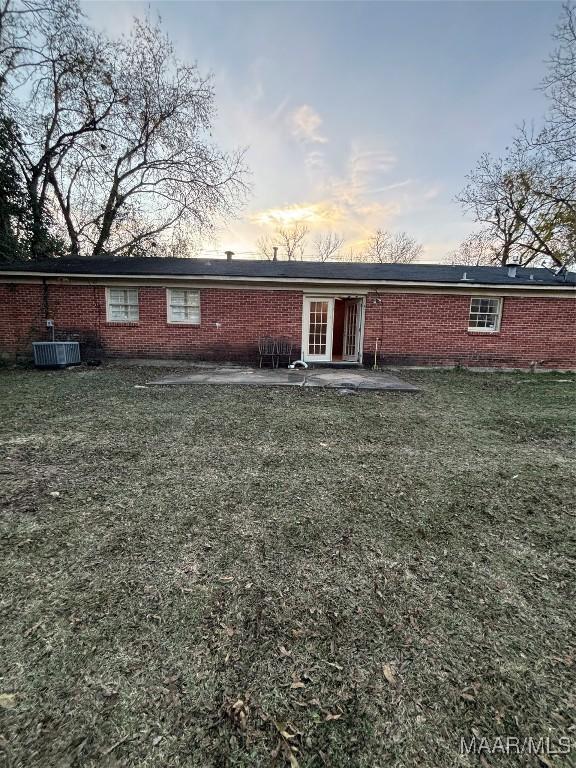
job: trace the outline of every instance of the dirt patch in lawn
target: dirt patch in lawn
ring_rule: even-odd
[[[52,372],[0,371],[1,542],[1,629],[0,746],[8,765],[44,768],[51,766],[328,766],[341,767],[477,765],[479,758],[459,754],[461,739],[475,736],[574,737],[576,664],[574,598],[576,469],[575,388],[555,384],[555,376],[411,372],[408,378],[422,389],[418,394],[376,393],[345,399],[330,391],[204,386],[141,388],[149,371],[107,368]],[[518,766],[517,756],[484,757],[484,765]],[[545,757],[544,765],[567,765],[566,758]],[[523,765],[539,765],[537,757],[524,757]]]

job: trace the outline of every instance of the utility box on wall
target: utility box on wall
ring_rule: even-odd
[[[63,368],[72,365],[80,364],[81,360],[80,355],[80,347],[78,342],[73,342],[66,341],[62,342],[33,342],[34,364],[39,368]]]

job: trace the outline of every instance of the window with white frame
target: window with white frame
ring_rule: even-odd
[[[502,303],[502,299],[493,297],[471,297],[469,317],[469,330],[473,331],[494,332],[499,330],[500,326]]]
[[[167,289],[167,297],[168,323],[200,324],[200,294],[198,290],[174,288],[172,289]]]
[[[138,322],[139,318],[138,288],[107,288],[107,322]]]

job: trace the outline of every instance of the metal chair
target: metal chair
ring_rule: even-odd
[[[270,358],[271,364],[273,368],[277,366],[275,365],[276,351],[276,342],[272,337],[269,336],[265,337],[258,338],[259,367],[261,368],[263,359]]]
[[[276,366],[278,369],[281,359],[281,358],[285,358],[288,366],[292,361],[293,342],[290,339],[283,337],[277,339],[276,344]]]

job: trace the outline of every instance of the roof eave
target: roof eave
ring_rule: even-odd
[[[83,279],[150,280],[158,281],[167,280],[232,282],[263,283],[278,282],[296,284],[308,284],[313,283],[330,285],[385,286],[464,288],[478,289],[561,290],[570,290],[576,292],[576,283],[545,283],[534,281],[488,283],[469,280],[451,281],[399,280],[387,279],[332,278],[314,277],[246,276],[239,275],[179,274],[168,273],[164,274],[78,273],[40,272],[24,270],[0,270],[0,280],[4,277],[37,278]]]

